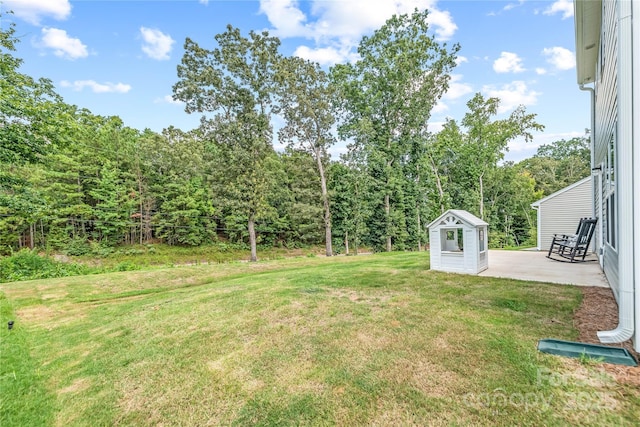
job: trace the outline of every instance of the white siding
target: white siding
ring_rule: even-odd
[[[562,192],[555,196],[541,202],[539,207],[540,229],[540,241],[537,246],[542,250],[548,250],[552,242],[553,234],[568,234],[575,233],[581,217],[592,217],[592,187],[591,180],[587,180],[572,188]]]
[[[472,273],[465,268],[465,257],[463,253],[458,253],[444,252],[440,254],[441,262],[439,270],[447,272],[468,273]]]
[[[595,85],[596,93],[596,116],[594,161],[596,165],[602,166],[606,165],[610,138],[615,132],[618,111],[617,98],[618,77],[617,72],[618,44],[617,8],[614,2],[603,1],[601,44],[600,54],[597,65],[597,76]],[[618,274],[618,258],[616,249],[608,245],[605,238],[603,259],[603,268],[617,300],[619,287]],[[602,216],[599,220],[599,226],[602,230],[606,230],[609,222],[606,209],[602,209]],[[606,186],[606,177],[602,176],[602,184]],[[606,200],[596,200],[596,202],[604,204]],[[606,237],[606,231],[601,234]]]
[[[438,249],[441,247],[440,234],[439,230],[435,229],[430,229],[429,233],[430,255],[430,268],[436,270],[441,270],[441,251]]]

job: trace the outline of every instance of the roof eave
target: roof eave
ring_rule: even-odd
[[[599,51],[602,5],[602,0],[575,0],[574,4],[576,52],[577,83],[581,85],[591,83],[595,81],[596,67]]]

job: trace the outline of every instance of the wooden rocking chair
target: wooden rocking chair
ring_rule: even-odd
[[[582,218],[577,229],[576,234],[555,234],[553,238],[551,246],[548,253],[547,258],[562,262],[585,262],[594,260],[585,260],[585,257],[588,252],[590,243],[595,230],[597,218]],[[554,255],[564,259],[552,257]]]

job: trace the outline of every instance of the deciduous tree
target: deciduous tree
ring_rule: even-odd
[[[339,86],[345,120],[340,127],[342,136],[353,139],[357,147],[366,153],[368,167],[377,182],[381,201],[383,223],[377,228],[382,230],[383,246],[390,252],[394,236],[400,242],[406,232],[403,228],[404,216],[402,204],[405,179],[400,162],[409,154],[411,137],[422,136],[433,107],[440,97],[446,92],[459,47],[455,45],[450,48],[437,42],[434,36],[430,34],[427,21],[428,11],[416,11],[409,15],[393,16],[371,36],[363,38],[358,47],[359,60],[352,64],[338,65],[332,71],[333,77]]]
[[[279,91],[281,102],[278,112],[284,117],[286,124],[278,132],[280,140],[292,148],[302,149],[311,155],[315,161],[320,181],[320,186],[324,215],[325,241],[325,252],[328,257],[333,254],[332,245],[331,214],[325,169],[325,164],[328,159],[328,149],[336,142],[331,130],[336,122],[332,104],[335,98],[335,89],[328,76],[317,63],[313,63],[296,57],[291,57],[281,60],[278,71]]]
[[[466,131],[462,148],[462,161],[459,165],[466,179],[464,183],[466,188],[474,192],[480,218],[484,219],[485,188],[485,175],[496,168],[499,161],[503,159],[509,142],[518,137],[522,137],[527,142],[532,140],[531,131],[535,130],[540,131],[545,127],[536,122],[536,115],[527,113],[524,106],[519,106],[505,119],[494,119],[498,112],[499,98],[486,98],[478,92],[467,104],[469,110],[461,121]]]
[[[280,43],[277,38],[269,36],[267,32],[258,33],[251,31],[248,38],[241,35],[240,30],[229,25],[226,31],[215,36],[217,47],[210,51],[203,48],[187,37],[184,47],[185,52],[178,70],[179,81],[174,85],[174,97],[185,102],[187,112],[213,113],[213,119],[203,119],[204,134],[218,142],[227,162],[223,171],[226,175],[229,195],[246,214],[251,250],[251,261],[257,261],[255,222],[265,207],[265,191],[267,184],[266,160],[272,151],[272,129],[270,121],[274,98],[274,78],[275,68],[279,60],[278,47]]]

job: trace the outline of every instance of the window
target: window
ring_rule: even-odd
[[[463,252],[464,248],[463,241],[464,233],[463,235],[463,230],[460,226],[460,228],[453,228],[441,229],[441,251],[450,252]]]
[[[605,161],[605,168],[604,197],[606,221],[605,228],[605,233],[606,241],[611,247],[615,249],[617,244],[617,234],[616,179],[616,134],[614,130],[610,137],[607,148],[607,157]]]
[[[482,252],[484,252],[486,247],[485,244],[485,236],[484,229],[480,229],[478,232],[479,251]]]

